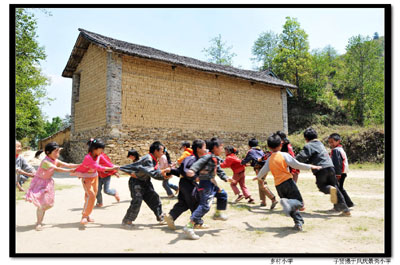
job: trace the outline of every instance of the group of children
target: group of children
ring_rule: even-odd
[[[103,207],[101,190],[104,185],[104,192],[120,200],[118,192],[110,187],[111,174],[119,177],[118,170],[130,174],[128,185],[132,200],[121,223],[123,227],[129,229],[133,227],[143,201],[149,206],[160,224],[167,224],[170,229],[176,229],[174,222],[184,211],[191,210],[190,219],[183,230],[187,237],[194,240],[200,238],[193,230],[209,228],[202,219],[209,211],[215,197],[217,201],[216,210],[212,218],[216,220],[227,220],[226,210],[228,198],[227,192],[219,187],[215,177],[230,183],[236,197],[234,204],[244,199],[251,204],[256,203],[245,185],[245,167],[249,165],[255,169],[261,206],[266,206],[266,196],[271,200],[271,211],[279,201],[269,188],[265,178],[270,170],[274,179],[274,184],[284,212],[293,218],[295,224],[294,228],[301,231],[304,221],[300,213],[304,208],[304,201],[296,184],[300,170],[311,170],[316,177],[316,184],[320,191],[329,195],[336,211],[341,211],[343,216],[350,216],[349,207],[355,206],[343,186],[348,170],[348,161],[342,146],[340,136],[336,133],[329,136],[330,156],[313,128],[307,128],[304,133],[306,144],[296,157],[289,141],[284,133],[279,131],[268,137],[267,142],[270,151],[264,153],[258,145],[258,141],[253,138],[249,140],[249,150],[243,160],[237,158],[237,150],[232,146],[224,146],[220,139],[215,138],[205,141],[196,138],[191,145],[187,142],[182,143],[183,154],[175,163],[171,163],[168,152],[163,144],[158,141],[152,143],[147,154],[141,157],[135,149],[128,152],[128,158],[132,160],[131,164],[120,166],[114,165],[104,152],[105,144],[99,139],[91,139],[88,143],[88,152],[81,164],[69,164],[58,160],[60,148],[55,142],[47,144],[44,151],[46,155],[36,172],[24,160],[18,159],[20,151],[20,143],[17,141],[17,184],[23,175],[34,176],[26,195],[26,200],[33,203],[37,208],[37,220],[36,229],[41,231],[44,212],[54,205],[54,182],[51,176],[56,172],[67,172],[81,179],[85,194],[85,200],[80,224],[84,225],[95,220],[90,217],[97,199],[96,207]],[[178,201],[167,214],[163,213],[161,201],[151,182],[151,178],[163,181],[163,185],[169,197],[173,197],[171,188],[178,193]],[[173,176],[180,177],[179,186],[173,185],[167,181]],[[231,168],[234,173],[231,179],[221,168]],[[225,161],[220,157],[225,150]],[[238,183],[242,192],[237,188]]]

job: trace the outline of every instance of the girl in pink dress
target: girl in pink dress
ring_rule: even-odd
[[[54,190],[54,181],[52,177],[55,171],[58,172],[71,172],[75,168],[79,166],[78,164],[69,164],[58,160],[60,149],[61,149],[56,142],[52,142],[45,145],[45,150],[46,157],[42,161],[35,175],[25,196],[25,200],[34,204],[37,208],[37,217],[36,230],[42,230],[42,222],[46,211],[52,207],[54,203],[54,199],[55,195]],[[67,169],[61,167],[66,167],[70,169]]]

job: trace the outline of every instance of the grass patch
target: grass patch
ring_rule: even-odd
[[[20,192],[16,187],[16,200],[23,200],[26,192]]]
[[[261,229],[255,229],[255,234],[259,235],[263,235],[266,231]]]
[[[55,190],[61,190],[73,188],[78,186],[75,185],[55,185]]]
[[[236,210],[243,211],[245,210],[250,211],[250,206],[242,204],[232,204],[231,207]]]
[[[354,163],[349,165],[349,168],[353,170],[378,170],[376,171],[384,170],[384,163]]]
[[[364,231],[368,231],[368,228],[362,225],[358,225],[360,226],[352,227],[351,230],[357,232]]]

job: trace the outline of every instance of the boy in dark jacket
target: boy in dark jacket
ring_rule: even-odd
[[[340,191],[343,195],[346,203],[349,208],[354,206],[354,204],[344,188],[344,182],[347,175],[349,169],[347,156],[341,144],[341,138],[339,134],[334,133],[329,136],[328,140],[331,150],[330,156],[334,165],[336,177],[338,181],[338,186]]]
[[[202,157],[206,154],[206,143],[202,140],[198,139],[193,141],[192,146],[193,154],[183,159],[178,169],[171,169],[171,174],[179,177],[180,175],[179,188],[178,201],[173,207],[165,218],[169,228],[172,230],[176,229],[174,222],[181,214],[189,209],[192,214],[197,207],[198,207],[199,203],[197,191],[198,185],[195,181],[196,175],[192,177],[187,176],[187,173],[192,165]],[[203,229],[207,227],[201,219],[194,225],[194,229]]]
[[[162,207],[160,197],[155,191],[151,181],[151,177],[158,180],[162,180],[166,177],[166,173],[170,172],[170,168],[162,170],[158,169],[158,159],[164,154],[164,147],[158,140],[150,145],[149,153],[134,163],[119,167],[121,171],[131,174],[131,178],[129,180],[129,188],[132,200],[125,216],[122,222],[122,226],[125,228],[132,228],[133,226],[132,222],[137,218],[143,199],[145,202],[154,213],[160,224],[164,224],[164,215],[162,211]]]
[[[248,162],[252,166],[257,175],[261,167],[264,165],[265,161],[261,161],[265,154],[258,146],[258,140],[254,138],[249,140],[248,144],[250,148],[245,157],[241,162],[242,165],[246,165]],[[259,196],[261,201],[260,206],[266,206],[266,196],[271,200],[271,204],[270,209],[274,209],[278,202],[274,194],[270,190],[267,185],[265,179],[258,179]]]
[[[323,144],[317,138],[318,136],[316,131],[312,128],[307,128],[304,132],[304,136],[306,144],[301,152],[296,156],[296,160],[305,163],[323,167],[319,170],[311,170],[316,177],[316,184],[320,191],[331,196],[331,201],[334,205],[335,209],[339,211],[343,211],[342,214],[344,216],[351,216],[350,212],[342,194],[338,188],[337,180],[335,174],[335,170],[331,159]]]
[[[207,147],[210,151],[210,153],[203,156],[194,163],[186,173],[187,176],[192,177],[197,173],[199,180],[199,188],[200,200],[199,205],[192,214],[190,218],[190,221],[184,229],[184,231],[188,238],[196,240],[200,237],[195,234],[193,229],[195,224],[200,222],[202,218],[210,209],[214,197],[217,197],[217,210],[213,217],[216,220],[227,220],[227,216],[220,211],[226,210],[227,204],[227,193],[216,185],[215,175],[218,175],[223,181],[227,182],[227,181],[231,182],[233,180],[227,176],[220,166],[220,161],[217,157],[223,153],[223,144],[218,138],[213,138],[209,141],[207,141]]]

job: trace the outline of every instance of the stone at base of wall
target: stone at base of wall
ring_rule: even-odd
[[[246,155],[248,148],[248,140],[253,137],[257,138],[260,142],[266,142],[267,137],[273,132],[265,132],[264,134],[245,132],[238,133],[217,131],[204,131],[184,130],[172,128],[157,128],[118,126],[115,125],[111,127],[101,127],[94,129],[76,133],[72,133],[69,144],[65,151],[65,156],[69,162],[77,163],[81,163],[88,150],[87,142],[91,138],[101,138],[106,144],[105,152],[114,164],[123,165],[132,162],[127,158],[127,154],[130,149],[136,149],[141,156],[147,154],[151,143],[157,140],[161,141],[167,148],[173,162],[183,153],[179,149],[181,141],[189,141],[191,144],[194,139],[201,139],[205,140],[213,137],[217,137],[223,140],[224,145],[232,145],[238,149],[240,159]]]

